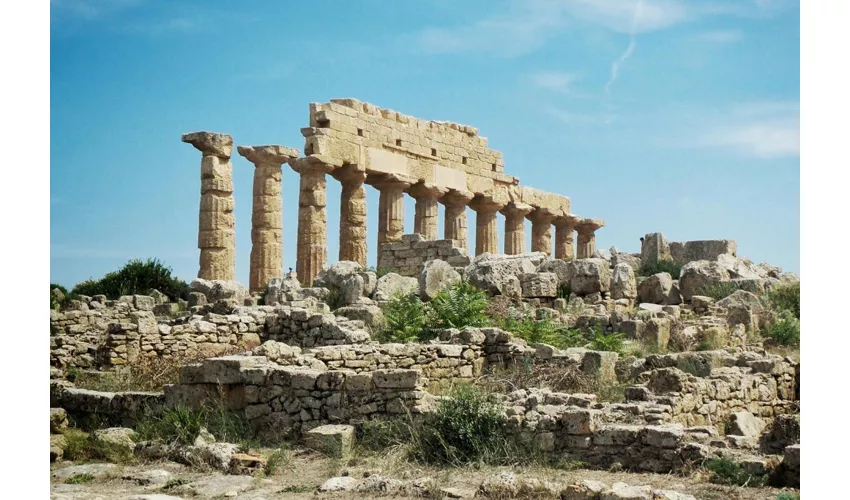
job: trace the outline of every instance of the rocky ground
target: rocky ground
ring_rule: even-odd
[[[698,471],[689,476],[600,471],[579,469],[571,470],[537,467],[438,468],[417,466],[389,453],[383,456],[365,456],[342,462],[305,449],[294,449],[289,462],[270,475],[226,475],[216,472],[201,472],[173,462],[156,462],[124,466],[100,463],[76,464],[64,461],[51,466],[51,498],[58,500],[136,499],[163,500],[186,498],[302,499],[313,498],[334,498],[365,499],[383,496],[397,498],[531,498],[524,495],[505,494],[481,489],[485,479],[497,477],[500,472],[508,471],[521,481],[536,478],[564,486],[581,481],[600,481],[609,487],[619,482],[633,487],[647,485],[656,490],[673,491],[699,499],[740,499],[775,500],[784,490],[770,487],[760,488],[734,487],[712,484]],[[330,479],[347,477],[336,484],[357,483],[363,491],[319,492],[320,487]],[[601,498],[624,499],[681,498],[668,493],[667,497],[655,496],[606,496]],[[82,484],[68,484],[69,478],[88,473],[93,479]],[[400,483],[411,485],[433,485],[425,488],[408,487],[395,492],[392,487]]]

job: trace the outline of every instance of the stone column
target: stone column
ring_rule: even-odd
[[[326,179],[325,174],[333,171],[333,166],[326,164],[311,157],[305,157],[290,163],[291,168],[300,174],[300,181],[296,271],[298,279],[307,286],[311,286],[316,275],[327,261],[327,229],[326,206]]]
[[[202,153],[201,170],[201,194],[199,218],[198,246],[200,250],[198,278],[210,280],[233,280],[235,276],[235,225],[232,174],[230,159],[232,153],[233,141],[232,136],[228,135],[202,131],[182,135],[182,141],[191,144]]]
[[[420,182],[410,187],[408,192],[416,201],[415,208],[414,233],[422,235],[423,239],[429,241],[438,239],[438,200],[449,190],[429,183]]]
[[[268,146],[237,146],[238,153],[254,164],[252,222],[249,282],[249,292],[263,292],[272,278],[283,278],[282,215],[281,181],[282,177],[281,167],[283,163],[296,159],[300,154],[296,149],[275,145]]]
[[[577,259],[590,258],[596,250],[595,231],[604,226],[604,221],[597,219],[590,219],[586,218],[580,220],[576,226],[577,236]]]
[[[333,175],[342,185],[340,208],[339,261],[354,261],[365,267],[367,258],[367,209],[364,182],[366,178],[366,171],[358,170],[356,165],[348,165],[334,171]]]
[[[556,229],[555,240],[555,259],[570,260],[575,259],[574,246],[574,233],[576,224],[580,221],[580,217],[570,214],[554,218],[553,223]]]
[[[484,253],[499,254],[497,223],[497,212],[503,208],[506,204],[497,202],[489,197],[483,197],[477,196],[471,201],[470,206],[476,213],[476,256]]]
[[[544,252],[550,256],[552,252],[552,239],[551,228],[552,222],[555,216],[549,209],[538,207],[533,210],[527,217],[532,221],[532,233],[531,250],[534,252]]]
[[[383,243],[400,241],[404,232],[404,191],[417,181],[410,177],[399,174],[383,174],[383,175],[367,178],[367,182],[379,190],[378,254]]]
[[[445,207],[444,234],[445,239],[457,240],[460,248],[467,249],[468,244],[467,227],[466,207],[473,197],[474,193],[452,189],[440,200]]]
[[[524,221],[526,216],[533,210],[532,206],[519,203],[511,202],[500,211],[505,217],[505,234],[504,253],[510,255],[525,253],[525,230]]]

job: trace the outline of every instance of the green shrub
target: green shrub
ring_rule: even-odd
[[[382,419],[365,421],[358,429],[358,441],[360,446],[366,450],[376,452],[385,452],[389,449],[400,446],[408,445],[417,441],[418,437],[417,428],[413,423],[406,419],[398,418]]]
[[[65,484],[85,484],[94,480],[94,476],[88,473],[79,473],[71,476],[66,479]]]
[[[727,297],[733,293],[741,289],[737,283],[730,281],[725,281],[712,284],[702,287],[700,295],[707,296],[716,300],[720,300]]]
[[[117,271],[108,273],[102,278],[98,280],[89,280],[79,283],[71,290],[71,294],[92,296],[97,295],[105,295],[110,299],[116,299],[123,295],[147,294],[155,289],[167,295],[172,301],[184,296],[188,285],[183,281],[171,276],[171,269],[165,266],[158,259],[148,259],[147,261],[133,260]]]
[[[519,317],[512,315],[499,321],[498,326],[504,330],[510,332],[516,336],[525,340],[531,345],[543,343],[562,349],[583,346],[588,341],[578,329],[570,329],[554,321],[550,318],[537,319],[528,314]]]
[[[489,319],[483,314],[488,305],[487,294],[467,281],[454,281],[442,290],[430,301],[429,306],[430,311],[428,325],[431,329],[438,330],[450,328],[478,327],[487,325]]]
[[[624,349],[624,338],[623,334],[615,332],[611,333],[606,333],[599,329],[592,329],[589,333],[589,341],[586,347],[592,350],[603,351],[609,351],[618,353],[622,353]]]
[[[189,483],[191,481],[180,477],[176,477],[178,478],[173,478],[168,480],[162,488],[163,490],[167,490],[175,488]]]
[[[344,297],[342,293],[338,288],[331,286],[327,295],[324,301],[332,311],[344,306]]]
[[[642,264],[637,274],[640,276],[651,276],[660,273],[665,272],[669,273],[674,280],[679,278],[681,273],[682,264],[679,263],[672,260],[665,259],[652,263]]]
[[[768,300],[771,305],[778,310],[791,312],[797,319],[800,319],[800,282],[793,283],[777,286],[768,293]]]
[[[204,405],[199,408],[191,408],[180,406],[159,413],[145,412],[138,422],[135,429],[141,440],[158,441],[169,443],[192,444],[199,434],[202,428],[206,428],[217,440],[231,442],[244,442],[253,440],[255,436],[254,430],[244,415],[227,409],[222,403]]]
[[[784,346],[798,346],[800,343],[800,321],[792,312],[785,310],[778,313],[778,318],[763,330],[762,335],[772,340],[777,344]]]
[[[738,464],[728,459],[717,459],[706,462],[706,467],[711,473],[711,482],[718,484],[738,486],[762,486],[766,484],[767,480],[766,476],[755,476],[748,473]]]
[[[472,386],[462,385],[454,388],[448,398],[442,399],[436,411],[427,416],[421,428],[421,436],[416,454],[423,462],[453,465],[462,465],[480,463],[495,464],[502,463],[512,455],[509,439],[499,405],[491,395],[487,394]]]
[[[122,446],[100,441],[95,441],[84,431],[75,427],[69,427],[63,433],[66,445],[63,452],[63,457],[67,460],[82,462],[94,460],[104,460],[113,463],[131,463],[135,460],[132,451]]]
[[[384,325],[377,333],[378,340],[385,342],[407,342],[419,340],[426,336],[425,328],[426,324],[426,306],[415,294],[397,294],[381,306],[384,316]]]
[[[58,289],[57,288],[61,291],[63,295],[68,295],[68,290],[63,286],[58,284],[52,283],[51,282],[50,287],[51,293],[54,289]]]

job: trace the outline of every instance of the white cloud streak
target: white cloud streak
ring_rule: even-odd
[[[761,159],[791,158],[800,156],[800,130],[799,103],[787,101],[771,101],[746,103],[735,106],[712,124],[699,132],[696,141],[698,147],[727,150],[744,156]]]
[[[636,46],[636,37],[635,35],[637,27],[642,17],[644,0],[637,0],[635,6],[632,18],[630,33],[630,42],[625,52],[616,60],[612,64],[610,77],[604,88],[606,95],[610,95],[610,91],[611,87],[618,78],[620,66],[632,55]]]

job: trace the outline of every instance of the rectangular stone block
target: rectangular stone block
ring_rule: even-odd
[[[373,373],[373,382],[375,387],[383,389],[414,389],[419,387],[421,374],[419,370],[405,369],[395,369],[393,370],[378,370]]]

